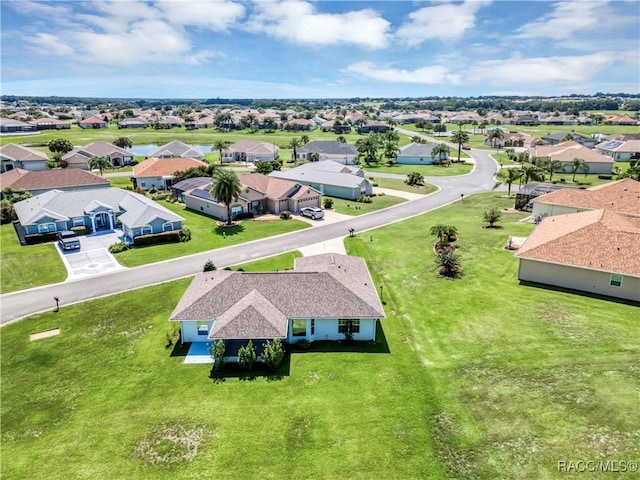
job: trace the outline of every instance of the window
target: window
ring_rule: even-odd
[[[145,225],[147,226],[142,226],[140,229],[141,235],[151,234],[152,233],[152,229],[151,226]]]
[[[197,327],[198,335],[203,335],[208,336],[209,331],[208,322],[204,321],[198,321],[197,323]]]
[[[173,228],[173,224],[172,222],[168,222],[168,223],[163,224],[163,230],[164,232],[171,231],[175,228]]]
[[[292,333],[294,337],[305,336],[306,336],[306,320],[304,319],[296,319],[292,320]]]
[[[243,213],[243,209],[241,205],[235,205],[231,207],[231,213],[232,217],[234,217]]]
[[[610,278],[610,286],[621,287],[623,281],[623,277],[622,275],[612,274]]]
[[[338,333],[346,333],[348,330],[352,333],[359,333],[360,329],[360,320],[338,319]]]
[[[315,335],[315,320],[313,319],[311,319],[310,324],[311,322],[310,329],[310,333],[312,336]]]
[[[38,225],[38,232],[40,233],[51,232],[56,231],[56,224],[54,223],[46,223]]]
[[[73,226],[84,226],[84,219],[83,217],[79,217],[77,218],[73,218]]]

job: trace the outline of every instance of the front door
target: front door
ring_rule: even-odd
[[[111,228],[108,215],[107,213],[102,212],[97,214],[96,213],[95,220],[96,230],[106,230]]]

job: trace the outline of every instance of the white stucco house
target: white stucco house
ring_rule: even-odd
[[[355,341],[375,341],[377,322],[386,315],[364,258],[329,253],[315,256],[297,258],[293,271],[255,273],[221,270],[197,274],[175,308],[169,320],[180,324],[181,341],[197,343],[224,340],[231,345],[230,361],[238,360],[232,353],[251,339],[261,353],[261,344],[267,340],[278,338],[289,343],[296,343],[302,340],[313,341],[336,341],[345,339],[345,332],[350,331]]]
[[[40,151],[16,144],[10,143],[0,147],[0,172],[5,172],[15,168],[30,171],[43,171],[49,169],[47,164],[49,160],[46,154]]]
[[[530,157],[546,158],[552,161],[559,161],[562,165],[562,170],[558,171],[571,172],[571,162],[576,158],[582,159],[589,166],[589,173],[594,174],[612,174],[613,164],[613,159],[574,141],[566,141],[558,144],[542,146],[537,145],[530,147],[529,151]]]
[[[411,143],[400,148],[397,154],[396,161],[399,164],[423,165],[427,165],[435,163],[441,159],[437,156],[434,160],[433,155],[433,151],[434,145],[414,143]],[[446,160],[449,156],[443,156],[442,160]]]

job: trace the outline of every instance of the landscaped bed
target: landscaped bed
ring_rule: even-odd
[[[1,329],[0,387],[2,392],[1,477],[50,480],[76,478],[182,479],[207,477],[264,479],[301,478],[400,479],[451,478],[512,479],[557,478],[557,461],[579,459],[636,459],[640,434],[636,420],[640,334],[637,328],[637,307],[563,291],[520,285],[516,279],[517,260],[503,248],[506,237],[527,235],[534,226],[519,222],[524,215],[504,213],[501,229],[483,229],[482,212],[496,205],[503,209],[513,203],[492,193],[471,197],[428,214],[373,231],[374,243],[365,234],[345,239],[349,252],[366,257],[388,314],[378,332],[378,344],[359,352],[337,345],[292,354],[276,375],[254,377],[247,374],[210,378],[210,365],[183,365],[183,349],[165,348],[169,315],[190,281],[186,279],[93,301],[34,316]],[[461,277],[454,282],[437,275],[429,228],[438,222],[457,226],[457,247],[461,257]],[[292,255],[285,259],[271,258],[259,269],[292,268]],[[61,335],[30,343],[29,334],[60,327]]]

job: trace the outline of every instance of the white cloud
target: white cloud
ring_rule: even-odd
[[[397,37],[404,43],[411,46],[419,45],[425,40],[434,38],[444,40],[460,39],[466,32],[475,26],[477,10],[491,2],[480,0],[472,1],[468,0],[461,4],[452,4],[446,3],[422,8],[409,14],[409,20],[400,26],[396,33]]]
[[[73,55],[75,52],[73,48],[67,44],[58,36],[47,33],[38,33],[25,39],[31,51],[37,54],[44,55],[69,56]]]
[[[312,4],[305,1],[295,0],[287,0],[279,2],[256,2],[257,13],[251,17],[246,26],[247,31],[257,33],[263,32],[275,37],[282,38],[296,44],[309,45],[354,45],[366,48],[383,48],[388,44],[390,23],[372,9],[366,9],[339,14],[317,12]]]
[[[21,14],[36,15],[40,15],[47,16],[52,19],[55,19],[60,16],[64,17],[70,14],[70,9],[64,5],[54,5],[51,3],[47,3],[35,1],[28,1],[24,0],[20,1],[6,2],[5,5],[12,7],[17,12]]]
[[[515,31],[519,38],[547,38],[559,40],[571,37],[576,33],[600,29],[604,23],[610,20],[606,17],[610,14],[604,11],[607,6],[607,2],[577,2],[572,1],[556,3],[552,12],[522,26]]]
[[[245,12],[244,6],[238,3],[229,1],[213,1],[173,0],[155,3],[157,7],[162,10],[166,17],[167,21],[173,24],[188,26],[196,26],[210,29],[216,31],[222,31],[226,30],[243,16]]]
[[[474,83],[487,83],[491,85],[561,85],[569,82],[580,83],[589,81],[606,68],[614,64],[618,60],[612,52],[601,52],[588,55],[523,58],[519,56],[505,59],[481,61],[471,66],[464,74],[465,82]]]
[[[344,70],[348,73],[355,74],[364,78],[393,83],[395,82],[404,83],[421,84],[458,83],[459,79],[457,75],[449,73],[447,68],[442,66],[429,66],[423,67],[413,70],[398,69],[379,65],[367,61],[363,61],[351,65]]]

